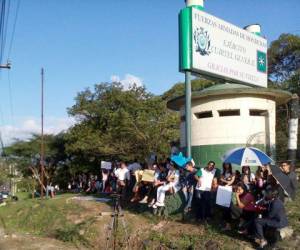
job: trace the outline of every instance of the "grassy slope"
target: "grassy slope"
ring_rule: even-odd
[[[90,202],[81,203],[71,202],[66,202],[72,195],[67,194],[56,197],[58,199],[40,201],[39,199],[33,200],[25,198],[16,203],[12,203],[5,207],[0,207],[0,227],[4,227],[7,233],[13,233],[18,232],[45,237],[49,237],[72,243],[78,246],[89,249],[98,244],[104,244],[105,240],[105,227],[109,221],[109,216],[97,221],[94,219],[101,207],[107,211],[110,207]],[[210,225],[204,226],[191,222],[182,223],[179,218],[173,217],[166,221],[161,221],[157,218],[153,219],[149,212],[146,212],[141,215],[134,213],[127,213],[125,217],[131,233],[134,237],[132,240],[136,246],[131,249],[205,249],[205,244],[216,244],[222,249],[245,249],[253,246],[251,242],[239,236],[234,231],[227,234],[221,233],[219,225],[220,221],[217,219]],[[289,249],[296,249],[298,243],[300,232],[300,195],[298,194],[296,201],[288,204],[287,209],[290,221],[295,233],[292,240],[282,242],[279,244],[282,248]]]
[[[87,240],[80,234],[80,230],[89,224],[89,219],[82,223],[75,224],[69,217],[72,215],[74,217],[79,216],[82,211],[82,207],[73,203],[68,203],[65,201],[73,196],[68,194],[59,196],[55,199],[51,200],[44,200],[42,201],[38,199],[33,200],[28,198],[21,194],[19,197],[21,197],[20,201],[13,203],[8,203],[8,205],[0,208],[0,227],[3,227],[7,233],[28,233],[32,235],[52,237],[64,241],[82,244],[87,243]]]

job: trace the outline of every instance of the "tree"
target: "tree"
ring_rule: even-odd
[[[181,82],[180,83],[176,83],[171,89],[167,91],[162,95],[162,99],[167,101],[173,98],[184,95],[185,93],[185,83]],[[213,85],[214,83],[213,81],[204,79],[195,79],[194,81],[193,79],[191,85],[192,91],[199,91],[203,89]]]
[[[272,42],[268,50],[268,66],[269,80],[278,84],[285,84],[289,81],[296,75],[298,75],[298,79],[299,81],[300,57],[300,36],[291,34],[282,34],[278,39]]]
[[[40,151],[41,139],[40,135],[33,135],[31,139],[27,141],[17,141],[10,146],[5,148],[5,152],[8,158],[13,162],[17,164],[18,171],[25,177],[32,177],[33,175],[32,168],[39,174],[40,162]],[[62,176],[57,174],[57,173],[62,171],[65,172],[66,168],[66,164],[68,157],[65,151],[65,142],[64,133],[56,135],[44,135],[45,151],[45,172],[47,181],[58,181],[56,180]],[[67,177],[66,174],[63,177]]]
[[[300,37],[296,35],[288,34],[282,34],[278,39],[272,42],[268,51],[268,58],[269,88],[277,88],[289,91],[293,93],[300,95]],[[283,105],[278,107],[277,108],[276,125],[277,137],[276,135],[277,155],[277,159],[281,160],[286,158],[288,135],[288,105]]]
[[[122,85],[118,83],[102,83],[95,85],[94,90],[87,89],[79,93],[75,99],[76,103],[68,111],[70,115],[75,117],[78,123],[68,131],[66,148],[68,153],[73,155],[84,165],[99,166],[101,160],[111,160],[116,159],[131,160],[138,159],[142,161],[146,159],[152,151],[160,156],[169,155],[169,143],[173,140],[179,137],[178,129],[179,119],[177,115],[167,110],[166,103],[161,97],[155,96],[150,93],[143,87],[134,86],[128,90],[123,89]]]

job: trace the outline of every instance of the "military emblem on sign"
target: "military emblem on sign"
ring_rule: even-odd
[[[267,71],[267,58],[266,53],[262,52],[258,50],[257,53],[257,69],[259,72],[266,73]]]
[[[201,28],[197,28],[194,32],[194,41],[196,45],[196,52],[198,52],[202,55],[208,55],[211,53],[210,46],[211,48],[211,43],[209,35],[207,31],[200,27]]]

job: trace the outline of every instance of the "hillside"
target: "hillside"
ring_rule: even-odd
[[[49,200],[33,200],[26,198],[14,203],[10,203],[4,207],[0,207],[1,230],[0,231],[0,249],[50,249],[105,249],[107,240],[108,229],[111,219],[110,213],[112,209],[109,203],[98,202],[89,200],[92,197],[76,197],[72,194],[59,195],[55,199]],[[200,225],[191,219],[183,222],[180,217],[172,217],[165,220],[152,216],[150,212],[143,212],[137,213],[137,209],[133,210],[126,211],[124,217],[129,236],[130,249],[253,249],[254,245],[249,240],[238,235],[234,231],[226,234],[220,231],[219,220],[217,217],[210,225]],[[299,211],[300,198],[298,194],[297,200],[287,206],[290,223],[294,230],[293,240],[281,242],[278,245],[279,249],[296,249],[300,241],[300,209]],[[119,229],[117,244],[119,249],[125,248],[124,231],[122,230],[122,220],[119,220]]]

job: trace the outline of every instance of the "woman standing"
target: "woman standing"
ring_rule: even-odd
[[[249,166],[243,166],[242,168],[242,172],[241,179],[243,183],[247,188],[249,191],[251,187],[254,183],[255,185],[255,176],[251,171]]]
[[[232,165],[229,163],[223,163],[223,169],[220,180],[220,184],[224,186],[232,186],[235,181],[235,175],[232,170]]]

